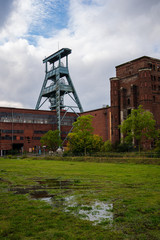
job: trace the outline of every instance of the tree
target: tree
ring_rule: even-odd
[[[59,130],[55,130],[55,131],[50,130],[42,136],[40,141],[42,145],[46,145],[50,150],[55,151],[56,151],[59,146],[61,146],[62,141],[60,137]]]
[[[143,142],[147,139],[151,140],[155,138],[156,134],[155,123],[156,125],[155,119],[154,121],[153,115],[150,111],[146,111],[142,108],[141,104],[138,108],[139,109],[134,109],[132,110],[130,115],[128,116],[126,120],[124,120],[120,126],[120,129],[123,134],[124,138],[124,141],[129,144],[131,144],[136,141],[137,141],[139,149],[139,152],[143,140]]]
[[[112,144],[110,140],[106,140],[108,141],[105,141],[103,145],[101,150],[104,152],[111,152],[113,149]]]
[[[75,154],[83,154],[85,155],[94,151],[99,151],[102,145],[102,139],[100,136],[96,135],[93,134],[93,130],[92,123],[93,116],[89,115],[85,115],[77,118],[77,121],[73,123],[73,129],[71,133],[69,133],[68,138],[68,144],[69,150]]]

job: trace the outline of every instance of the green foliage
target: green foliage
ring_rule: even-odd
[[[108,141],[105,141],[101,149],[101,151],[106,152],[111,152],[113,149],[112,144],[110,140],[106,140]]]
[[[103,142],[101,137],[97,135],[93,135],[92,118],[94,117],[90,115],[83,115],[85,116],[78,117],[76,122],[73,123],[73,130],[68,136],[68,147],[70,151],[77,155],[81,155],[97,151],[100,151]]]
[[[137,141],[140,150],[142,140],[145,141],[145,139],[153,140],[156,136],[157,133],[155,127],[156,122],[155,121],[151,112],[147,111],[144,110],[141,105],[136,109],[132,110],[130,115],[128,116],[126,120],[124,120],[120,126],[121,131],[123,134],[125,143],[130,144],[134,141],[134,142]]]
[[[94,136],[93,134],[92,141],[92,150],[93,152],[97,152],[100,151],[103,145],[103,141],[101,136],[95,134]]]
[[[76,122],[73,123],[73,130],[72,132],[76,133],[83,132],[84,135],[89,135],[93,133],[92,121],[93,117],[94,116],[89,115],[86,115],[78,117]]]
[[[47,133],[42,136],[40,141],[43,146],[45,145],[46,146],[51,150],[54,151],[56,151],[59,146],[61,146],[62,141],[60,137],[59,130],[54,130],[56,131],[49,130]]]
[[[160,129],[158,129],[157,132],[157,138],[155,144],[155,153],[156,151],[159,155],[160,153]]]
[[[116,148],[116,152],[127,152],[133,150],[133,149],[132,145],[125,142],[123,143],[118,144]]]

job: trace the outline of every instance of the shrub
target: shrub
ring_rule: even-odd
[[[112,144],[110,140],[108,140],[105,142],[104,143],[101,149],[102,152],[111,152],[113,149]]]

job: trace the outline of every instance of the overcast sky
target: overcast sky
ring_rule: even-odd
[[[109,78],[115,77],[115,66],[136,58],[146,55],[151,57],[160,58],[160,0],[48,0],[0,0],[0,106],[5,106],[29,108],[35,108],[35,107],[45,75],[44,68],[42,61],[45,57],[55,52],[60,48],[71,48],[73,53],[69,55],[69,69],[71,77],[83,107],[85,111],[100,108],[104,105],[110,105],[110,85]],[[48,110],[49,102],[46,107]]]

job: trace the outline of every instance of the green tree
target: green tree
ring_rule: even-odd
[[[85,155],[94,151],[99,151],[101,147],[102,143],[102,139],[101,137],[97,135],[93,135],[93,131],[92,122],[93,116],[89,115],[85,115],[77,118],[77,121],[73,123],[73,129],[71,133],[69,133],[68,138],[68,146],[69,150],[75,154],[83,154]]]
[[[106,140],[108,141],[105,141],[103,145],[101,150],[104,152],[111,152],[113,149],[112,144],[110,140]]]
[[[159,155],[160,151],[160,129],[158,129],[157,132],[157,137],[155,143],[155,150]]]
[[[42,145],[46,145],[50,150],[55,151],[56,151],[59,146],[61,146],[62,142],[61,138],[60,137],[59,130],[55,130],[55,131],[50,130],[42,136],[40,141]]]
[[[147,139],[149,140],[153,140],[156,136],[157,132],[155,128],[156,123],[153,117],[153,115],[150,111],[146,111],[142,108],[141,104],[138,108],[139,109],[134,109],[132,110],[130,115],[128,116],[126,120],[124,120],[120,126],[120,129],[123,134],[124,138],[124,141],[129,144],[133,144],[131,143],[136,140],[138,144],[139,150],[140,151],[141,144]]]

